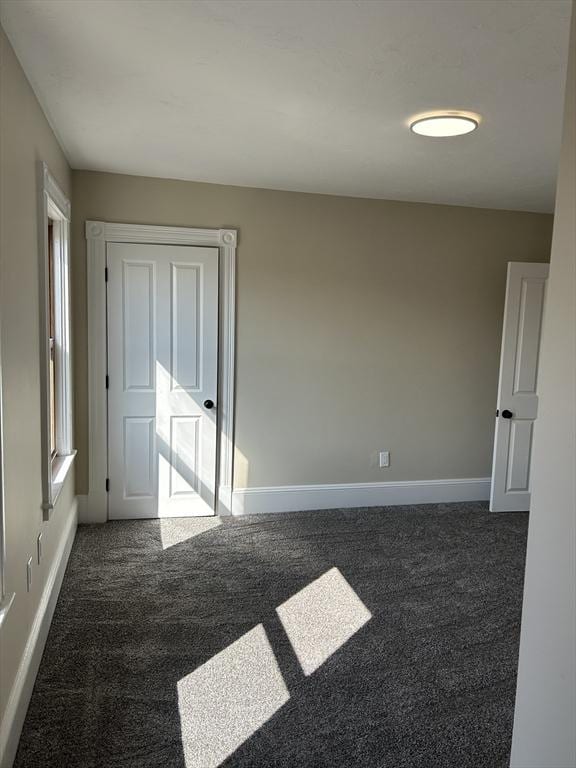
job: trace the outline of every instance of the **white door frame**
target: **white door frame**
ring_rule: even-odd
[[[217,247],[219,252],[218,417],[218,445],[216,493],[216,515],[232,515],[234,431],[235,333],[235,278],[237,231],[230,229],[204,229],[110,223],[97,221],[87,221],[85,230],[87,243],[88,353],[89,437],[89,490],[82,518],[84,522],[105,522],[108,516],[106,483],[108,475],[107,418],[107,317],[105,272],[107,242],[200,246]]]

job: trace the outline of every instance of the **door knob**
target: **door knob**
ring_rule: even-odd
[[[214,402],[210,399],[206,399],[203,404],[206,409],[210,410],[210,409],[214,408]]]
[[[506,419],[510,419],[513,417],[513,413],[509,410],[506,409],[502,411],[502,417]]]

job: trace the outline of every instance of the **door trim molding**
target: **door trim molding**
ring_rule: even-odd
[[[237,231],[233,229],[207,229],[112,223],[88,220],[85,226],[87,249],[89,448],[89,490],[81,511],[81,522],[105,522],[107,518],[107,392],[105,386],[107,367],[107,329],[105,272],[107,243],[133,243],[216,247],[219,251],[219,274],[218,417],[217,498],[216,515],[232,515],[234,428],[236,261]]]
[[[254,514],[349,508],[479,501],[488,501],[490,489],[490,478],[449,479],[318,485],[243,488],[235,489],[233,493],[233,514],[238,516]]]

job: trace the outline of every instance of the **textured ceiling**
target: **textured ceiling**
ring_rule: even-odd
[[[27,74],[74,168],[333,194],[542,211],[552,211],[560,137],[570,9],[570,0],[191,0],[2,0],[2,21]],[[471,135],[449,139],[428,139],[410,134],[405,121],[414,114],[437,108],[473,110],[483,115],[480,129]]]

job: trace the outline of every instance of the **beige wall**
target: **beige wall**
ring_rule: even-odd
[[[548,261],[553,217],[547,215],[334,197],[75,171],[73,175],[73,249],[78,471],[78,493],[87,491],[87,398],[85,220],[207,227],[235,227],[239,229],[236,458],[235,487],[445,478],[486,477],[490,472],[500,341],[507,260]],[[376,451],[391,450],[391,468],[383,470],[376,468]]]
[[[576,385],[576,13],[573,9],[571,47],[561,156],[546,313],[544,322],[540,376],[540,398],[539,417],[535,427],[532,479],[533,488],[529,530],[516,706],[511,765],[515,768],[574,768],[576,762]]]
[[[15,592],[15,600],[0,630],[0,721],[3,716],[18,666],[72,502],[74,478],[70,475],[51,520],[42,523],[39,355],[38,223],[37,214],[37,162],[45,161],[65,192],[70,193],[70,169],[4,34],[0,29],[0,290],[0,308],[3,387],[6,539],[6,585],[8,592]],[[26,562],[31,555],[34,564],[32,591],[26,593]],[[44,557],[41,566],[36,565],[36,538],[43,532]]]

